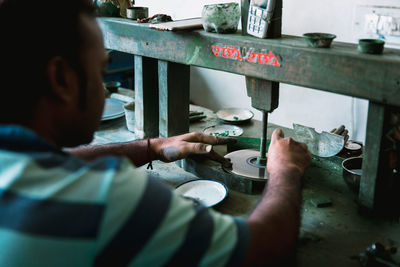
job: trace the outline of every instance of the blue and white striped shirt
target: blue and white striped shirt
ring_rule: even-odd
[[[201,206],[196,206],[189,200],[183,199],[159,181],[134,168],[128,160],[111,157],[107,157],[91,162],[83,161],[52,146],[30,131],[20,126],[0,126],[0,266],[152,266],[233,266],[242,263],[247,252],[250,235],[247,223],[244,220],[221,214]]]

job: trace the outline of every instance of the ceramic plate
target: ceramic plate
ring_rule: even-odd
[[[175,191],[181,195],[186,198],[192,199],[202,204],[207,207],[211,207],[221,202],[227,195],[227,189],[225,185],[219,182],[210,180],[194,180],[182,184],[177,187]]]
[[[243,129],[239,127],[232,125],[216,125],[205,128],[203,131],[204,134],[216,136],[223,136],[221,137],[228,136],[239,136],[243,134]]]
[[[248,121],[253,118],[254,114],[249,110],[248,109],[236,108],[231,108],[227,109],[219,110],[216,114],[218,118],[226,122],[233,123],[240,123]]]
[[[115,99],[111,98],[107,98],[105,102],[105,105],[104,110],[102,116],[102,121],[109,120],[117,118],[124,116],[124,110],[123,106],[125,103],[125,102]]]

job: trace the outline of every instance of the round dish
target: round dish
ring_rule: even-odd
[[[303,37],[306,41],[308,45],[308,46],[316,48],[329,48],[334,38],[336,38],[336,35],[327,33],[307,33],[303,34]]]
[[[225,109],[219,110],[216,114],[218,118],[225,122],[234,123],[242,123],[248,121],[252,119],[254,115],[251,111],[247,109],[237,108],[228,108],[230,109]]]
[[[243,134],[243,129],[237,126],[231,125],[215,125],[205,128],[203,131],[204,134],[209,135],[223,137],[231,136],[231,137],[235,136],[239,136]]]
[[[102,116],[102,121],[114,119],[122,117],[125,114],[124,107],[123,107],[125,103],[119,100],[111,98],[107,98],[105,102],[105,104]]]
[[[257,158],[260,154],[259,151],[247,149],[242,150],[237,150],[225,155],[225,159],[226,158],[230,159],[232,164],[232,168],[223,168],[228,172],[241,176],[254,181],[266,181],[269,177],[266,167],[266,165],[261,166],[256,163]]]
[[[224,200],[227,195],[228,191],[225,185],[219,182],[211,180],[194,180],[183,183],[174,190],[181,195],[186,198],[192,199],[200,203],[206,207],[211,207],[219,203]]]

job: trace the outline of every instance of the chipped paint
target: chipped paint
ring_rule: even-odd
[[[200,46],[196,46],[193,52],[189,54],[190,53],[186,53],[186,64],[187,64],[191,65],[195,63],[199,57],[201,47]]]

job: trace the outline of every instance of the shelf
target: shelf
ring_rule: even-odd
[[[311,88],[335,93],[367,99],[377,103],[400,106],[400,50],[392,49],[386,49],[382,55],[369,55],[357,53],[357,45],[334,42],[331,49],[311,48],[307,46],[301,37],[290,36],[274,39],[260,39],[248,36],[243,36],[239,33],[233,34],[218,34],[210,33],[200,30],[185,32],[165,32],[149,29],[146,24],[140,24],[130,20],[114,18],[97,18],[104,35],[104,39],[106,48],[166,61],[219,70],[252,77]]]

